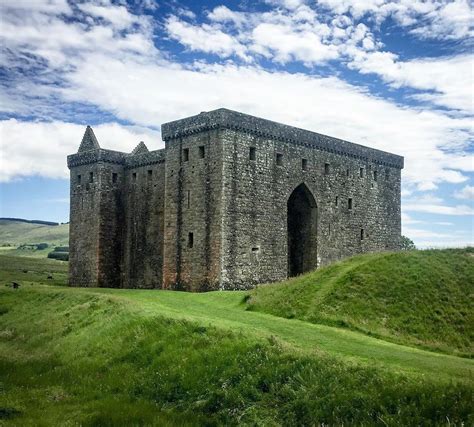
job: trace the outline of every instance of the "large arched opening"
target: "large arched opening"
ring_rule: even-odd
[[[288,200],[287,205],[288,254],[288,277],[295,276],[311,270],[317,268],[317,205],[313,195],[306,185],[302,183],[293,191]]]

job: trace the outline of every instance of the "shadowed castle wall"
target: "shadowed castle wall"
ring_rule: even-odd
[[[220,272],[221,218],[222,146],[217,129],[169,140],[166,145],[166,178],[165,229],[164,251],[165,255],[163,283],[165,288],[185,290],[211,290],[219,288]]]
[[[128,158],[125,168],[123,188],[124,192],[123,272],[122,277],[122,286],[126,288],[161,288],[162,282],[163,251],[164,197],[165,163],[164,150],[141,154]]]

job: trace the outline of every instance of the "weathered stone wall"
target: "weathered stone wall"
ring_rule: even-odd
[[[288,273],[288,257],[287,202],[293,191],[302,183],[308,188],[316,202],[317,220],[317,262],[318,266],[361,252],[391,250],[398,249],[400,230],[400,169],[297,144],[290,143],[235,130],[223,130],[224,157],[223,248],[223,268],[222,287],[227,288],[246,288],[257,283],[274,281],[286,278]],[[255,160],[250,159],[250,147],[255,148]],[[281,165],[277,165],[277,154],[281,155]],[[377,181],[374,180],[373,172],[377,170]],[[349,210],[349,198],[353,200]],[[363,177],[359,176],[363,167]],[[364,234],[361,240],[362,229]]]
[[[122,286],[126,288],[161,288],[162,282],[163,251],[164,199],[165,164],[164,150],[128,157],[125,169],[124,192],[124,212],[125,224],[123,236],[124,251],[123,256],[123,265]]]
[[[87,286],[116,287],[120,286],[122,243],[122,218],[123,214],[122,193],[123,167],[121,163],[122,157],[117,153],[104,150],[97,150],[70,156],[69,165],[71,172],[70,258],[70,284],[74,286]],[[114,173],[117,177],[117,182],[112,182]]]
[[[217,129],[185,136],[167,141],[166,148],[166,182],[164,260],[164,288],[195,291],[218,289],[220,272],[221,214],[222,148]]]

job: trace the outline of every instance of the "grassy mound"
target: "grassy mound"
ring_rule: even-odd
[[[56,425],[237,425],[270,425],[357,424],[418,425],[430,423],[470,424],[471,417],[472,386],[465,383],[442,383],[373,367],[359,365],[323,354],[302,353],[281,344],[277,338],[262,339],[245,330],[217,328],[201,322],[168,318],[158,312],[143,314],[144,306],[111,294],[39,285],[16,290],[0,289],[0,377],[2,381],[0,399],[0,418],[17,425]]]
[[[460,249],[432,250],[363,255],[354,257],[282,283],[260,286],[252,292],[248,302],[250,309],[288,318],[295,318],[315,323],[347,327],[396,342],[472,357],[474,350],[474,310],[472,297],[474,290],[474,248]]]

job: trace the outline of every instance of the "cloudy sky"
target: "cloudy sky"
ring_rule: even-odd
[[[130,151],[142,139],[151,149],[162,148],[159,124],[211,109],[225,107],[323,133],[405,156],[402,189],[403,232],[421,246],[450,246],[472,244],[474,207],[473,100],[472,12],[468,0],[305,0],[169,1],[137,0],[125,1],[1,0],[0,113],[0,216],[61,221],[68,221],[68,174],[65,155],[76,152],[86,124],[92,125],[102,147]]]

